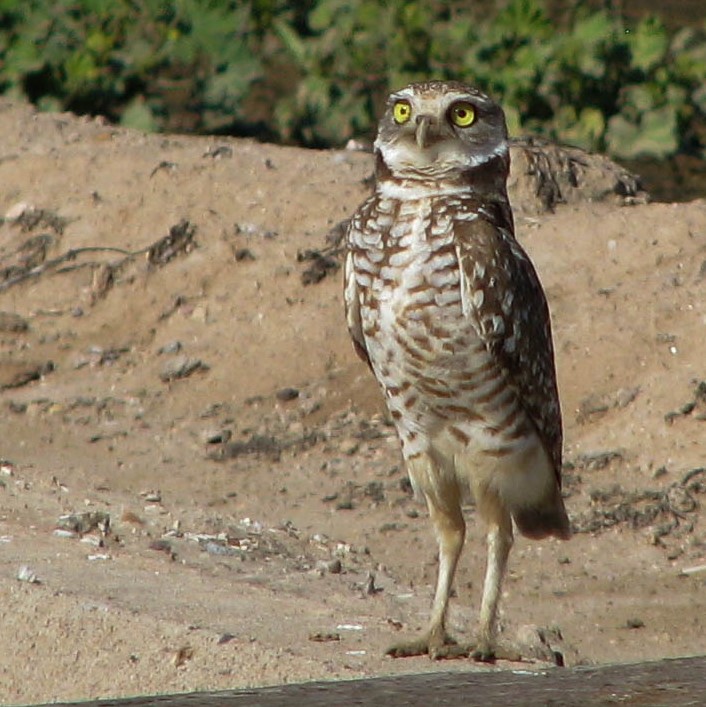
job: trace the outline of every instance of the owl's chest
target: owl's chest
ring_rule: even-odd
[[[462,275],[454,235],[454,222],[444,207],[435,206],[431,199],[398,206],[394,219],[383,209],[374,220],[376,227],[368,226],[353,245],[353,260],[361,298],[361,322],[371,357],[379,361],[392,359],[392,350],[398,362],[434,364],[445,368],[454,366],[454,358],[467,356],[469,338],[474,332],[464,312]]]

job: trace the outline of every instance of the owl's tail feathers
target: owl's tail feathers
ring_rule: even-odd
[[[559,489],[550,503],[543,505],[513,509],[512,515],[519,532],[526,537],[533,539],[541,539],[551,536],[567,541],[571,536],[570,522]]]

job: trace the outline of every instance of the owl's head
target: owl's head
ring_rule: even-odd
[[[443,179],[459,180],[491,162],[508,166],[507,128],[502,108],[488,96],[473,87],[457,82],[434,81],[412,84],[390,95],[385,112],[380,122],[375,147],[380,168],[394,178],[432,180]]]

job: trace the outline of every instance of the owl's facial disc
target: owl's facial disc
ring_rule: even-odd
[[[394,176],[401,178],[455,178],[496,157],[507,153],[507,134],[502,110],[495,102],[480,92],[461,84],[433,82],[427,84],[413,84],[391,95],[385,115],[381,121],[375,147]]]

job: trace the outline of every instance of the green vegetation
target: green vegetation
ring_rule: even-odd
[[[0,91],[27,97],[42,108],[104,114],[127,125],[148,129],[248,134],[312,146],[342,145],[349,137],[369,137],[386,92],[410,81],[432,78],[458,79],[472,82],[502,100],[513,134],[529,132],[626,158],[671,155],[678,151],[704,153],[706,143],[706,30],[683,29],[671,36],[657,18],[647,18],[632,26],[606,11],[589,11],[582,1],[558,27],[539,0],[510,0],[487,17],[470,16],[464,3],[387,0],[307,0],[294,4],[276,0],[57,0],[0,0]]]

